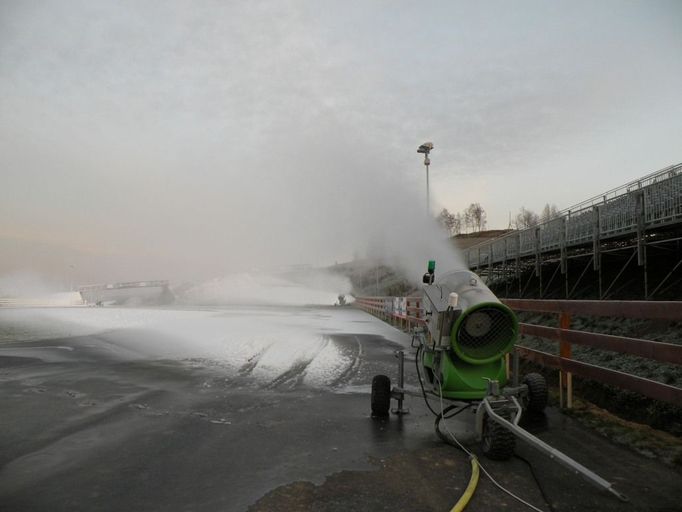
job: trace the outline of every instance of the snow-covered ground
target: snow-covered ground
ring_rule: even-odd
[[[210,361],[223,367],[226,372],[234,375],[247,373],[259,380],[268,382],[293,372],[310,385],[329,385],[355,365],[361,354],[361,346],[356,337],[348,336],[342,343],[336,335],[379,335],[397,342],[405,342],[403,334],[361,311],[345,307],[234,307],[206,309],[59,308],[0,309],[0,342],[45,340],[47,345],[67,337],[71,343],[92,343],[92,335],[100,335],[107,339],[109,348],[128,358],[151,358]],[[7,349],[0,346],[0,353]]]

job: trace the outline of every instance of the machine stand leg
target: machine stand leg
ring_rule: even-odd
[[[395,354],[398,359],[398,387],[400,390],[404,389],[404,350],[400,350],[395,352]],[[401,391],[397,393],[397,400],[398,404],[397,408],[392,409],[391,412],[395,414],[401,415],[409,413],[409,409],[403,408],[404,395],[405,394]]]

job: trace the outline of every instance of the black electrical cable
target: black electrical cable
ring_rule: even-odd
[[[469,404],[461,408],[459,408],[454,412],[450,415],[446,415],[442,418],[446,419],[449,419],[455,416],[472,406],[472,404]]]
[[[442,413],[437,414],[434,424],[435,431],[438,437],[443,441],[448,444],[457,448],[458,449],[463,451],[462,447],[456,443],[452,441],[449,437],[442,433],[439,427],[440,423],[443,419],[447,419],[452,416],[446,416],[448,411],[452,409],[458,407],[454,404],[444,409]],[[469,404],[466,408],[470,407]]]
[[[514,452],[514,457],[522,461],[527,465],[534,480],[546,504],[549,508],[551,512],[556,512],[556,511],[545,491],[533,467],[532,463],[525,458],[515,453]]]
[[[420,356],[422,349],[421,344],[417,349],[415,357],[415,361],[416,369],[421,390],[422,390],[422,395],[426,404],[428,408],[434,415],[438,416],[438,413],[434,410],[429,402],[424,388],[423,381],[419,367]]]

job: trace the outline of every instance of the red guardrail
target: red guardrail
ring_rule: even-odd
[[[425,324],[424,315],[421,305],[421,297],[356,297],[353,305],[400,327],[410,329],[414,326]],[[396,299],[404,302],[399,309],[395,309]]]
[[[570,329],[572,315],[675,321],[682,321],[682,302],[664,301],[588,301],[566,300],[500,299],[515,311],[554,313],[559,315],[559,328],[524,323],[520,324],[520,333],[559,342],[559,355],[551,354],[527,347],[516,345],[521,357],[539,364],[560,370],[560,403],[564,406],[564,392],[566,406],[572,408],[572,376],[575,375],[638,393],[654,399],[682,406],[682,389],[650,379],[572,359],[572,344],[581,345],[614,352],[628,354],[670,364],[682,364],[682,345],[640,339],[574,330]]]
[[[559,315],[559,328],[525,323],[520,324],[520,333],[559,342],[559,354],[552,354],[520,345],[515,346],[520,356],[541,365],[560,370],[560,404],[572,408],[573,396],[572,376],[575,375],[624,389],[633,391],[654,399],[682,406],[682,388],[619,371],[572,359],[572,344],[592,347],[602,350],[632,355],[670,364],[682,364],[682,345],[570,329],[572,315],[676,321],[682,321],[682,302],[660,301],[597,301],[500,299],[514,310],[544,313],[554,313]],[[405,312],[395,312],[395,297],[358,297],[355,303],[360,308],[385,320],[407,328],[425,323],[420,297],[405,297]]]

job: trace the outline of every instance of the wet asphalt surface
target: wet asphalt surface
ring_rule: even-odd
[[[0,511],[133,511],[398,510],[449,510],[465,488],[469,477],[469,463],[462,453],[438,440],[433,431],[433,417],[418,398],[409,398],[410,415],[376,420],[369,415],[369,387],[373,374],[396,375],[395,351],[410,345],[407,336],[388,327],[379,334],[335,332],[325,336],[353,362],[331,381],[317,388],[304,382],[307,364],[295,364],[270,379],[253,378],[257,361],[249,361],[236,372],[227,372],[221,362],[205,358],[161,359],[138,357],[129,347],[159,334],[140,330],[115,330],[82,336],[18,342],[6,341],[0,347]],[[632,499],[627,505],[603,494],[532,449],[519,445],[517,452],[529,460],[553,510],[682,510],[682,479],[679,472],[614,445],[552,409],[546,416],[527,422],[527,428],[614,483]],[[482,461],[500,482],[543,510],[550,510],[526,463],[517,458],[503,463]],[[468,510],[527,510],[483,478]],[[451,430],[472,446],[473,415],[449,422]],[[416,386],[414,364],[407,364],[407,385]],[[379,322],[359,311],[351,313],[358,322]]]

